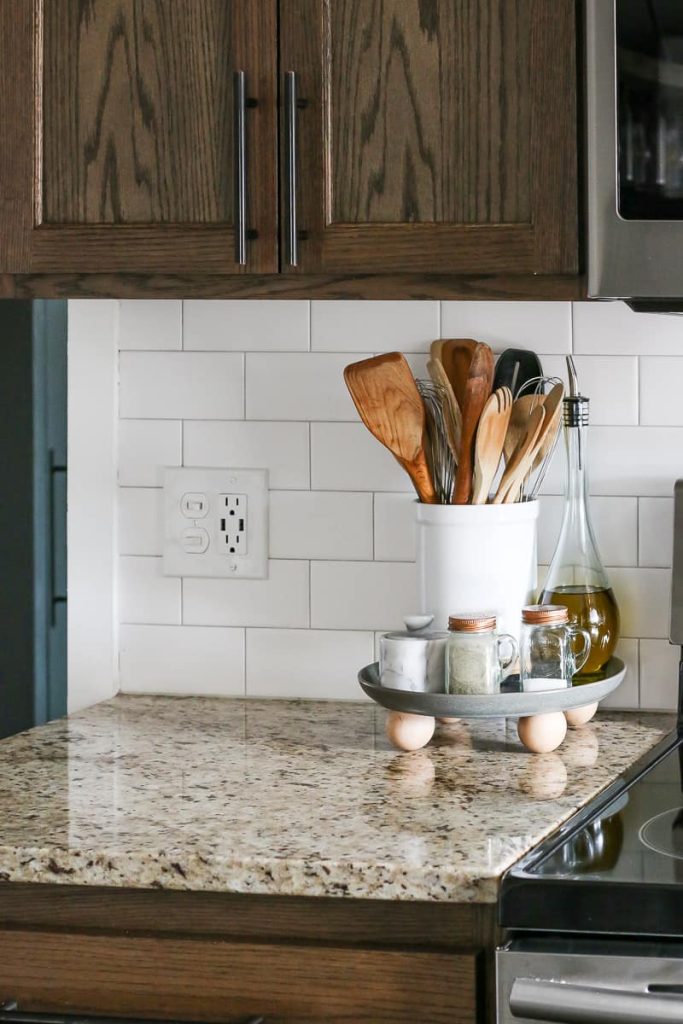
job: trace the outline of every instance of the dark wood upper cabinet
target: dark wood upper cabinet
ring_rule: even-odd
[[[575,0],[289,0],[281,6],[281,67],[296,72],[298,96],[297,121],[299,272],[387,272],[571,274],[577,272]],[[284,195],[288,195],[287,160],[283,161]]]
[[[130,272],[232,273],[277,271],[277,180],[276,176],[277,0],[1,0],[3,141],[2,178],[3,220],[11,219],[10,230],[0,224],[0,259],[3,272],[109,271]],[[256,106],[245,105],[246,233],[248,262],[242,267],[236,259],[236,189],[239,155],[235,140],[235,121],[239,96],[233,80],[237,70],[245,70],[246,100],[256,100]]]
[[[566,298],[578,280],[576,0],[0,0],[0,281],[4,294],[364,295],[477,293],[476,279],[500,296],[527,277],[527,293]],[[239,144],[237,71],[244,71],[243,149]]]

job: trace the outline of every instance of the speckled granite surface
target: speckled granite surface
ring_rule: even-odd
[[[1,880],[239,892],[487,902],[496,899],[498,879],[504,870],[658,741],[674,722],[668,715],[608,714],[569,736],[559,752],[533,757],[520,748],[513,723],[458,724],[441,730],[428,748],[412,754],[395,753],[383,736],[384,711],[367,703],[299,702],[120,696],[74,716],[0,743],[0,876]]]

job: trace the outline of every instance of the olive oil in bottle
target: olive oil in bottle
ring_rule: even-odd
[[[587,682],[599,678],[605,665],[614,652],[619,634],[619,612],[613,592],[610,587],[603,588],[567,585],[551,591],[546,588],[539,599],[539,603],[564,605],[568,608],[570,621],[588,632],[591,638],[591,647],[589,657],[578,674],[574,678],[574,683]]]
[[[591,634],[591,649],[588,659],[573,681],[575,685],[603,678],[605,668],[616,647],[620,627],[618,606],[597,549],[589,512],[587,472],[588,398],[579,394],[573,360],[567,357],[571,393],[563,401],[564,427],[567,458],[567,478],[564,513],[558,545],[550,567],[544,589],[539,599],[540,603],[562,604],[568,608],[570,621]]]

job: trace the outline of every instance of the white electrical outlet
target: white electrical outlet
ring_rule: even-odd
[[[268,576],[268,486],[267,471],[258,469],[204,469],[166,468],[164,479],[165,534],[164,551],[164,574],[168,576],[263,578]]]

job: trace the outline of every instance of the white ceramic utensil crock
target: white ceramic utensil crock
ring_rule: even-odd
[[[416,502],[417,539],[418,600],[421,613],[434,615],[433,629],[446,629],[450,614],[469,614],[484,610],[496,613],[499,632],[510,634],[519,642],[522,607],[534,600],[537,581],[536,534],[539,502],[533,501],[498,505],[430,505]]]

